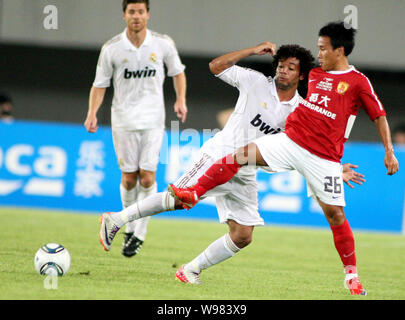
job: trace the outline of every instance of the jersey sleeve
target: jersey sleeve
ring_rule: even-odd
[[[182,63],[180,58],[176,47],[174,42],[169,36],[165,36],[167,43],[166,52],[164,58],[164,62],[167,67],[167,74],[170,78],[171,77],[175,76],[181,73],[185,70],[185,65],[183,64]]]
[[[101,88],[105,88],[110,86],[111,79],[113,75],[113,64],[109,55],[109,53],[106,46],[103,46],[102,50],[101,50],[97,65],[96,74],[95,81],[94,79],[93,86],[96,87]]]
[[[382,104],[374,90],[373,86],[369,80],[366,76],[362,75],[360,82],[360,88],[358,98],[359,96],[359,101],[360,107],[364,109],[368,115],[371,121],[373,121],[377,118],[381,116],[385,116],[386,114],[385,110]]]
[[[308,88],[307,90],[306,97],[304,98],[309,99],[309,95],[310,91],[309,88],[311,83],[315,81],[316,81],[316,77],[314,71],[314,69],[310,70],[310,71],[308,75],[307,83],[306,83]]]
[[[238,66],[234,65],[220,73],[221,74],[216,75],[217,77],[230,85],[235,87],[239,89],[239,91],[247,91],[250,87],[259,77],[263,77],[264,75],[257,71],[251,69]]]

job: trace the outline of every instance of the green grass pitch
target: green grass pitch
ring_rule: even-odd
[[[121,255],[122,232],[118,234],[109,253],[105,252],[98,241],[99,215],[10,208],[0,208],[0,300],[57,300],[98,299],[171,300],[319,300],[367,300],[372,299],[405,300],[405,238],[400,235],[355,232],[356,247],[359,275],[369,295],[353,298],[343,286],[344,273],[341,263],[333,244],[331,231],[327,230],[269,226],[255,228],[252,244],[227,261],[206,270],[201,275],[203,285],[195,286],[175,281],[175,272],[180,265],[191,260],[212,242],[227,232],[227,226],[214,222],[152,218],[149,224],[147,237],[144,246],[138,255],[132,258],[127,258]],[[35,253],[40,246],[50,242],[62,243],[69,251],[72,258],[72,264],[68,274],[58,280],[57,290],[44,289],[43,277],[36,273],[33,261]]]

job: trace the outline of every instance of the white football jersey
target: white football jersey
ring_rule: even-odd
[[[123,33],[116,36],[103,45],[97,65],[96,77],[93,86],[100,88],[110,87],[111,79],[113,79],[114,93],[111,112],[111,122],[113,130],[123,130],[128,131],[159,128],[164,128],[165,114],[163,90],[165,75],[164,64],[167,68],[167,75],[172,77],[184,71],[185,67],[181,61],[174,43],[171,37],[148,30],[144,41],[140,47],[136,48],[129,40],[125,29]]]
[[[237,149],[246,145],[253,140],[265,135],[276,134],[285,130],[285,123],[288,116],[298,105],[299,95],[297,91],[293,98],[289,101],[280,102],[277,91],[274,79],[254,70],[237,66],[233,66],[220,73],[217,77],[229,84],[239,89],[239,97],[234,110],[224,128],[202,146],[202,152],[206,153],[214,158],[221,158]],[[240,174],[254,174],[255,170],[251,167],[245,167],[240,170]]]

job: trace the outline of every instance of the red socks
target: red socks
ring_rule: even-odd
[[[356,263],[355,246],[353,234],[347,219],[343,224],[338,226],[330,226],[333,234],[335,246],[338,252],[343,263],[344,267],[350,266],[355,267]]]
[[[230,154],[225,157],[219,160],[212,165],[205,173],[205,174],[198,179],[198,183],[192,187],[197,193],[198,197],[200,197],[208,191],[214,188],[219,185],[223,184],[227,182],[238,172],[241,167],[234,159],[232,154]]]

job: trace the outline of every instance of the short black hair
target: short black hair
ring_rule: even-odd
[[[319,30],[318,36],[326,36],[330,38],[331,44],[334,50],[340,47],[343,47],[345,56],[349,56],[353,49],[355,44],[355,37],[356,31],[353,27],[349,27],[342,21],[334,21],[336,22],[331,22],[326,25]]]
[[[148,12],[150,8],[150,5],[149,0],[123,0],[122,6],[123,10],[123,12],[125,12],[127,8],[128,4],[135,3],[145,3],[147,10]]]
[[[304,75],[304,80],[307,81],[310,70],[314,68],[314,63],[315,59],[310,51],[296,44],[289,44],[287,45],[283,45],[279,48],[274,56],[274,60],[273,64],[275,68],[277,68],[279,61],[287,59],[291,57],[297,58],[300,63],[300,75]]]

